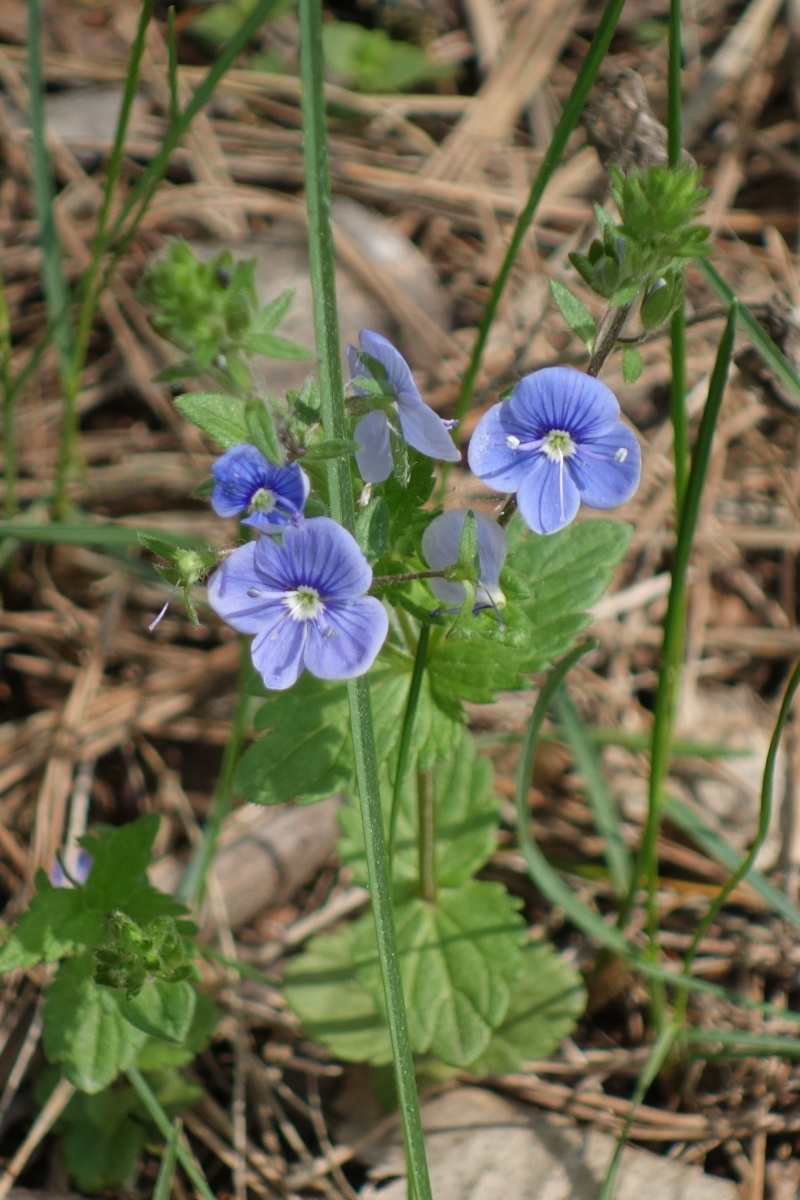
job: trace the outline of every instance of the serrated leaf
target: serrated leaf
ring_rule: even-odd
[[[543,669],[550,661],[568,651],[578,633],[591,622],[587,611],[603,595],[629,544],[632,530],[627,523],[602,520],[581,522],[547,537],[528,532],[521,521],[514,520],[509,527],[509,548],[508,564],[500,582],[508,594],[513,590],[517,604],[530,619],[531,639],[526,651],[519,654],[519,669],[529,673]]]
[[[167,1042],[159,1038],[147,1037],[136,1055],[135,1064],[142,1071],[149,1072],[185,1066],[207,1047],[215,1031],[219,1021],[219,1013],[212,999],[203,992],[197,992],[192,1020],[185,1038],[180,1045]]]
[[[100,913],[87,909],[84,889],[54,888],[45,872],[40,870],[36,878],[37,893],[32,898],[29,909],[21,916],[17,925],[0,950],[0,972],[28,967],[40,962],[51,963],[97,944],[102,936],[103,924]]]
[[[521,666],[518,652],[512,648],[489,641],[466,641],[458,638],[442,640],[430,656],[427,669],[433,695],[446,703],[448,699],[466,700],[475,703],[491,703],[497,690],[512,690],[520,685],[519,671]]]
[[[475,1059],[488,1045],[493,1029],[502,1022],[509,1004],[509,982],[522,970],[521,947],[525,938],[524,924],[517,911],[518,904],[501,885],[474,881],[456,889],[439,889],[434,903],[416,897],[396,906],[395,915],[398,945],[412,1047],[417,1053],[430,1053],[452,1066],[463,1067]],[[359,923],[354,953],[366,957],[371,951],[371,961],[360,969],[358,979],[371,990],[382,1012],[385,1003],[374,937],[374,923],[371,916]]]
[[[622,351],[622,373],[625,384],[632,384],[636,382],[642,373],[643,368],[643,364],[641,355],[635,347],[629,346],[625,346]]]
[[[584,304],[576,297],[558,280],[550,279],[549,284],[551,293],[556,304],[571,330],[590,348],[596,335],[596,325],[593,317]]]
[[[150,862],[152,845],[159,827],[159,817],[155,814],[149,814],[116,829],[105,828],[96,830],[80,839],[80,843],[92,856],[92,867],[85,886],[87,904],[104,912],[120,909],[127,912],[126,905],[135,892],[147,886],[146,871]]]
[[[92,1094],[100,1091],[112,1083],[120,1071],[132,1063],[147,1036],[122,1017],[114,992],[94,983],[94,958],[87,953],[63,962],[48,990],[44,1010],[43,1045],[49,1060],[61,1065],[64,1074],[79,1090]]]
[[[258,333],[265,333],[272,332],[285,318],[290,310],[295,297],[295,289],[288,289],[282,293],[274,300],[259,311],[254,320],[254,326]]]
[[[121,992],[116,993],[120,1011],[124,1018],[146,1034],[179,1044],[183,1042],[189,1031],[195,1007],[197,992],[186,980],[172,983],[157,980],[145,984],[135,996],[128,998]]]
[[[360,965],[355,947],[359,926],[353,924],[334,934],[323,935],[313,939],[302,954],[290,960],[284,973],[283,994],[287,1004],[301,1020],[306,1034],[327,1046],[335,1057],[348,1061],[368,1062],[377,1065],[388,1063],[392,1058],[388,1027],[371,991],[358,980]]]
[[[585,1008],[586,993],[580,974],[562,960],[548,943],[526,946],[522,952],[523,972],[509,984],[510,995],[508,1008],[502,1024],[496,1028],[484,1052],[469,1065],[470,1072],[478,1076],[490,1073],[510,1073],[518,1071],[524,1062],[549,1057],[562,1039],[570,1034]]]
[[[219,446],[224,450],[249,441],[244,402],[236,397],[222,394],[202,393],[186,393],[176,398],[175,405],[180,413],[204,432]]]
[[[326,683],[305,673],[291,690],[273,693],[257,713],[254,722],[256,730],[267,732],[247,750],[241,761],[235,783],[236,791],[249,802],[271,805],[295,799],[302,803],[312,803],[336,794],[350,777],[350,713],[346,685]]]
[[[489,857],[495,848],[500,804],[491,793],[493,768],[487,759],[477,756],[473,740],[466,730],[456,727],[461,736],[452,754],[437,761],[433,769],[433,780],[436,821],[434,856],[436,880],[441,887],[456,887],[467,882]],[[407,770],[393,853],[393,879],[396,886],[407,895],[409,886],[416,886],[420,877],[417,844],[418,814],[416,771]],[[354,797],[337,815],[344,835],[337,845],[338,856],[353,874],[355,882],[366,885],[368,881],[360,809]],[[381,780],[382,805],[386,824],[391,810],[393,789],[389,774],[384,769]]]

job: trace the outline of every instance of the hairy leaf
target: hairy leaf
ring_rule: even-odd
[[[97,944],[102,936],[103,924],[100,913],[87,909],[84,889],[54,888],[45,872],[40,870],[36,877],[37,892],[32,899],[29,909],[21,917],[16,927],[0,950],[0,972],[31,966],[40,962],[51,963]]]
[[[188,1034],[194,1013],[197,992],[186,980],[172,983],[156,980],[144,985],[136,995],[129,998],[122,992],[117,993],[119,1008],[124,1018],[137,1028],[150,1035],[178,1044],[182,1043]]]
[[[190,392],[176,398],[175,405],[184,417],[197,426],[224,450],[249,441],[245,405],[243,401],[230,395]]]

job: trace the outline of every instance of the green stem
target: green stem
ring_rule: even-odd
[[[682,154],[682,88],[681,84],[682,48],[682,15],[681,10],[682,0],[670,0],[668,42],[668,133],[667,145],[669,166],[674,167],[680,163]]]
[[[419,894],[423,899],[432,903],[436,898],[435,855],[435,798],[433,782],[430,771],[417,770],[418,821],[418,848]]]
[[[430,637],[430,625],[423,623],[419,632],[413,670],[403,720],[399,745],[397,766],[393,790],[388,837],[388,850],[391,861],[396,837],[396,833],[413,732],[421,687],[425,668]]]
[[[214,858],[217,843],[223,822],[230,809],[234,793],[234,779],[248,733],[251,698],[246,688],[250,673],[249,644],[242,638],[237,698],[230,735],[225,745],[219,777],[213,798],[211,812],[203,832],[202,840],[194,853],[178,889],[178,898],[194,907],[199,912],[205,891],[208,871]]]
[[[167,12],[168,31],[167,36],[168,62],[168,76],[170,95],[170,121],[173,125],[178,119],[180,114],[179,98],[178,67],[175,21],[175,5],[169,5]]]
[[[607,51],[626,0],[609,0],[578,74],[569,97],[532,185],[526,204],[518,216],[511,239],[499,271],[494,281],[482,315],[471,357],[460,391],[454,416],[461,421],[469,409],[485,345],[513,264],[532,221],[541,198],[560,161],[572,133],[577,125],[590,91]]]
[[[397,950],[368,683],[363,676],[348,683],[356,774],[361,805],[369,883],[395,1070],[398,1101],[403,1123],[409,1172],[409,1186],[417,1200],[432,1200]],[[320,0],[299,0],[305,174],[309,233],[309,253],[320,383],[321,414],[325,438],[345,438],[347,426],[340,358],[333,241],[330,219],[330,180],[327,144],[326,113],[323,88],[322,17]],[[352,533],[355,517],[349,460],[342,456],[328,461],[331,515]]]
[[[173,1134],[173,1127],[166,1113],[159,1103],[144,1077],[137,1067],[131,1066],[126,1069],[126,1075],[151,1119],[169,1147]],[[178,1137],[175,1153],[187,1176],[204,1200],[216,1200],[196,1159]]]
[[[10,368],[12,351],[10,333],[10,326],[3,274],[0,270],[0,385],[3,395],[3,439],[5,498],[4,503],[6,519],[13,519],[17,513],[17,489],[18,471],[16,434],[14,422],[15,395],[12,389]]]
[[[686,486],[686,481],[689,459],[689,443],[688,414],[686,408],[686,331],[684,307],[682,298],[680,305],[672,317],[670,326],[671,342],[671,373],[670,406],[673,435],[675,510],[677,526]]]
[[[711,454],[715,426],[722,402],[733,348],[737,313],[733,304],[718,350],[697,438],[680,518],[665,625],[661,667],[656,700],[652,742],[647,819],[634,881],[621,917],[621,924],[626,921],[631,909],[635,890],[644,873],[647,884],[648,929],[651,956],[657,957],[657,844],[664,784],[671,756],[673,727],[684,649],[687,574],[703,489]]]

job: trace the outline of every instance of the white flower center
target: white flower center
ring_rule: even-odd
[[[292,618],[297,621],[305,622],[317,618],[324,610],[324,605],[316,589],[308,586],[301,586],[295,590],[287,593],[284,601]]]
[[[576,446],[570,434],[562,430],[551,430],[544,440],[541,449],[552,462],[562,462],[576,453]]]
[[[276,504],[276,496],[271,490],[261,487],[252,496],[248,510],[248,514],[258,513],[267,514],[273,510]]]

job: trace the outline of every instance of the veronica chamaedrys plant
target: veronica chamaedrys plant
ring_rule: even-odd
[[[472,510],[476,526],[479,578],[475,591],[473,615],[486,608],[500,609],[505,605],[505,597],[499,585],[499,578],[508,553],[508,544],[505,532],[498,523],[480,512]],[[462,535],[469,509],[452,509],[438,516],[426,528],[422,537],[422,553],[429,566],[435,570],[445,570],[459,562]],[[427,580],[432,592],[444,604],[460,608],[466,600],[466,590],[463,582],[435,577]]]
[[[305,669],[318,678],[328,680],[346,680],[364,674],[373,663],[388,633],[388,618],[381,602],[366,594],[372,584],[372,570],[353,537],[332,519],[315,517],[298,527],[286,526],[280,543],[264,536],[235,550],[208,581],[208,599],[216,614],[241,633],[256,635],[251,648],[252,661],[268,689],[281,690],[291,687]]]
[[[469,467],[483,482],[500,491],[515,492],[519,510],[528,527],[540,534],[553,534],[573,521],[581,502],[594,509],[611,509],[629,500],[638,487],[641,470],[640,447],[634,434],[620,419],[619,404],[610,389],[599,380],[570,368],[552,367],[535,372],[519,381],[510,399],[492,407],[478,423],[469,445]]]
[[[460,462],[460,453],[450,437],[447,424],[423,401],[405,359],[387,339],[372,331],[362,330],[359,335],[360,350],[348,345],[347,352],[351,373],[350,391],[356,396],[369,398],[375,407],[355,425],[354,437],[360,447],[355,456],[362,479],[368,483],[384,482],[392,472],[394,465],[391,441],[392,432],[400,436],[410,446],[429,458],[450,462]],[[397,419],[399,430],[393,425],[392,417]]]
[[[303,518],[303,509],[310,490],[309,479],[296,462],[281,467],[270,463],[255,446],[248,444],[233,446],[213,464],[211,472],[214,480],[214,487],[211,498],[212,507],[219,516],[225,518],[246,514],[242,519],[242,524],[253,527],[262,532],[276,532],[285,525],[299,523]]]

